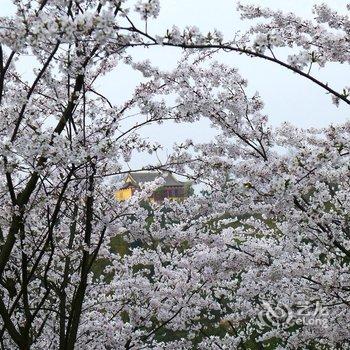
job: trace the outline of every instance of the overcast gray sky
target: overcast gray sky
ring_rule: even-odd
[[[221,61],[238,68],[243,76],[248,79],[250,92],[259,91],[265,102],[265,111],[273,125],[277,125],[287,120],[301,127],[320,126],[341,122],[349,118],[349,108],[343,105],[337,108],[331,103],[330,97],[320,88],[293,73],[271,63],[230,53],[222,54],[216,57]],[[248,22],[241,22],[235,8],[236,1],[226,0],[161,0],[161,13],[157,19],[149,23],[149,32],[154,33],[163,33],[174,24],[181,28],[187,25],[195,25],[205,32],[217,27],[228,40],[236,30],[247,28]],[[144,134],[156,139],[168,147],[175,141],[191,137],[198,141],[207,141],[214,133],[206,123],[201,123],[197,126],[189,125],[176,125],[170,124],[164,127],[159,126],[147,129]],[[116,103],[128,97],[141,78],[138,74],[125,67],[120,67],[104,78],[99,83],[101,88],[110,99]],[[339,11],[345,11],[346,1],[342,0],[328,0],[324,1],[304,0],[259,0],[254,2],[275,9],[281,9],[285,11],[292,11],[304,17],[312,18],[312,4],[325,2]],[[139,59],[150,58],[153,64],[165,69],[172,69],[180,55],[180,50],[169,48],[153,48],[151,49],[132,49]],[[315,69],[314,73],[335,88],[341,88],[349,83],[348,65],[338,65],[332,64],[321,70]],[[10,0],[0,0],[0,13],[4,15],[11,12]],[[134,164],[142,164],[144,159],[135,158]],[[252,1],[242,0],[241,3],[255,3]]]

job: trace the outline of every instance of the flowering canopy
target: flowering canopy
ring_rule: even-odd
[[[339,92],[311,75],[311,65],[323,66],[328,62],[349,63],[349,16],[336,14],[324,5],[315,7],[316,19],[312,21],[255,6],[239,6],[243,19],[264,18],[265,22],[255,25],[244,35],[226,43],[218,30],[204,35],[197,27],[188,27],[183,31],[176,27],[154,37],[135,25],[138,15],[144,22],[157,17],[160,10],[159,1],[83,0],[14,0],[16,15],[0,18],[0,209],[0,316],[1,348],[6,349],[206,349],[263,348],[347,348],[349,336],[349,203],[349,123],[322,129],[303,130],[288,124],[272,129],[263,110],[263,102],[258,93],[251,96],[246,92],[247,82],[236,69],[211,60],[211,50],[225,49],[267,59],[295,72],[332,94],[334,102],[350,104],[348,87]],[[147,184],[127,202],[117,202],[112,198],[115,187],[108,178],[124,172],[123,165],[135,151],[155,153],[161,145],[143,138],[139,130],[146,125],[170,120],[193,123],[205,117],[220,131],[216,139],[207,144],[195,144],[190,140],[175,146],[173,154],[159,168],[181,174],[206,185],[206,192],[179,203],[165,200],[162,206],[154,205],[145,206],[144,202],[161,183],[161,179]],[[136,88],[132,97],[120,105],[114,105],[96,89],[96,80],[111,71],[122,62],[143,73],[145,80]],[[181,47],[187,50],[185,57],[172,72],[162,72],[149,62],[140,62],[129,54],[128,47],[157,45]],[[37,64],[32,81],[26,81],[20,74],[21,58],[31,54]],[[289,312],[286,322],[266,321],[262,314],[267,304],[273,310],[282,307]],[[276,58],[275,49],[288,46],[294,50],[285,62]],[[136,109],[141,119],[125,130],[123,120]],[[292,316],[309,307],[322,322],[315,324],[309,314],[300,319]]]

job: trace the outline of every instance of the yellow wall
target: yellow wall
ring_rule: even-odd
[[[132,189],[130,188],[125,188],[127,189],[122,189],[118,190],[115,194],[115,198],[119,201],[121,201],[129,199],[132,195]]]
[[[116,197],[117,201],[123,201],[128,199],[133,195],[132,188],[127,188],[118,190],[115,194],[115,199]],[[183,197],[178,197],[173,196],[169,197],[166,197],[171,200],[175,200],[179,201],[183,200]],[[155,202],[155,199],[151,197],[149,199],[150,202]]]

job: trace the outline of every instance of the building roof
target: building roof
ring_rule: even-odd
[[[142,172],[130,172],[126,178],[125,177],[125,182],[129,177],[135,185],[139,185],[141,183],[149,182],[153,181],[157,178],[159,177],[163,177],[165,181],[164,185],[162,186],[183,186],[185,182],[182,182],[176,179],[170,172],[150,171],[146,171]]]

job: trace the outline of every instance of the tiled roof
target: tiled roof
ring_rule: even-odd
[[[185,183],[178,180],[169,172],[147,171],[144,172],[131,172],[128,174],[132,179],[135,183],[137,186],[141,183],[149,182],[153,181],[158,177],[163,177],[165,181],[164,186],[183,186],[184,184]]]

